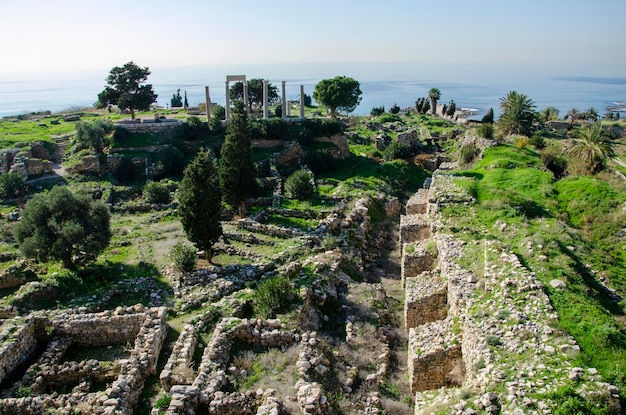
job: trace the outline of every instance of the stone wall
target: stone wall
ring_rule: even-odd
[[[427,215],[421,214],[417,214],[415,215],[401,215],[400,220],[400,241],[403,243],[407,243],[424,240],[430,238],[432,234],[431,229],[431,223]]]
[[[414,278],[407,279],[404,312],[406,329],[415,328],[427,323],[444,319],[447,314],[447,298],[448,296],[447,283],[440,278],[439,271],[427,271]]]
[[[140,120],[136,119],[135,122],[128,121],[126,122],[119,122],[114,128],[123,128],[132,133],[163,134],[174,134],[183,123],[181,120],[162,120],[159,122],[154,122],[154,120]]]
[[[405,288],[407,279],[416,277],[426,271],[433,270],[437,265],[437,254],[429,251],[428,247],[429,245],[436,246],[433,238],[424,241],[407,244],[403,244],[401,260],[401,276],[403,288],[404,286]]]
[[[35,324],[33,318],[25,318],[17,317],[5,323],[1,326],[0,339],[0,383],[9,374],[19,366],[27,361],[35,352],[37,341],[35,334]]]
[[[22,285],[30,281],[33,281],[37,279],[36,274],[31,270],[30,270],[25,262],[21,262],[10,266],[0,275],[0,289],[6,288],[17,287]]]
[[[134,307],[124,307],[95,314],[87,314],[80,312],[52,312],[40,313],[31,317],[34,321],[30,326],[34,334],[27,337],[30,350],[34,350],[37,341],[48,342],[47,347],[36,363],[29,368],[19,384],[32,389],[34,395],[24,398],[9,398],[0,400],[0,414],[29,413],[46,413],[62,409],[66,413],[79,412],[83,414],[122,415],[132,413],[142,392],[145,378],[155,373],[157,361],[167,332],[165,322],[166,308],[144,308],[141,304]],[[64,354],[72,344],[81,347],[104,346],[106,340],[111,341],[108,345],[119,344],[121,339],[134,344],[130,357],[106,364],[93,360],[81,362],[69,362],[59,363]],[[113,381],[104,391],[91,392],[91,383],[104,379]],[[69,394],[46,393],[60,384],[76,385]],[[28,356],[28,349],[17,355]],[[56,335],[53,339],[45,339],[48,334]],[[94,330],[96,334],[90,335],[86,330]]]

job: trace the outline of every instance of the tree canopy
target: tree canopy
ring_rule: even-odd
[[[177,197],[179,204],[178,210],[183,228],[188,238],[192,242],[200,249],[205,251],[207,255],[207,260],[212,261],[212,246],[222,234],[222,228],[220,223],[221,205],[222,194],[220,189],[216,163],[209,150],[201,150],[196,157],[186,168],[177,193]]]
[[[76,131],[75,140],[78,145],[77,147],[84,148],[92,148],[97,153],[102,153],[104,148],[109,144],[111,134],[113,130],[113,125],[111,122],[102,120],[96,120],[92,122],[79,121],[76,126]]]
[[[151,104],[156,101],[157,96],[154,92],[151,84],[146,84],[147,79],[151,72],[148,67],[141,68],[132,61],[121,67],[116,67],[112,68],[106,80],[107,84],[104,90],[98,94],[98,100],[96,105],[101,108],[111,105],[116,105],[121,109],[130,111],[133,120],[135,117],[135,110],[148,110]]]
[[[530,136],[533,123],[536,117],[534,102],[527,96],[516,91],[510,91],[506,97],[500,98],[500,106],[502,113],[496,124],[500,134],[504,136],[514,134],[518,134]]]
[[[261,107],[263,103],[263,79],[259,78],[248,80],[248,105],[251,110],[254,104],[256,104]],[[244,100],[243,87],[243,82],[235,82],[230,88],[230,98],[233,100]],[[278,88],[275,86],[268,82],[268,104],[275,104],[279,101]]]
[[[334,117],[338,110],[348,113],[353,112],[361,101],[361,96],[360,83],[352,78],[344,76],[338,76],[331,79],[325,79],[316,84],[313,93],[313,98],[319,103],[325,105]]]
[[[98,254],[108,246],[111,237],[110,224],[110,215],[107,207],[101,201],[95,201],[90,195],[71,192],[67,187],[57,186],[47,193],[35,195],[26,205],[21,218],[15,228],[15,236],[22,252],[28,257],[42,261],[54,258],[62,261],[66,268],[73,269],[78,265],[85,264],[94,260]]]
[[[238,207],[240,217],[246,217],[246,200],[253,196],[256,190],[256,177],[254,163],[252,159],[250,133],[247,114],[242,101],[235,101],[232,119],[227,122],[225,140],[220,153],[219,179],[223,194],[224,200],[227,204]]]

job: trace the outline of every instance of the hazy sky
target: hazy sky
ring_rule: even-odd
[[[141,66],[155,67],[249,63],[418,62],[561,62],[626,63],[626,0],[621,0],[438,0],[401,0],[381,1],[359,0],[273,1],[251,0],[230,1],[198,0],[124,0],[91,1],[87,0],[0,0],[0,73],[49,72],[83,70],[106,70],[132,60]]]

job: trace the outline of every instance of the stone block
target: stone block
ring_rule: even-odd
[[[431,224],[426,214],[419,214],[417,215],[402,215],[400,219],[400,242],[404,244],[424,240],[432,237]]]
[[[404,309],[405,319],[405,324],[407,329],[419,327],[424,324],[444,319],[447,315],[447,295],[448,297],[447,283],[442,280],[438,271],[429,271],[421,274],[415,278],[408,279],[405,294],[405,305]]]
[[[436,245],[432,239],[427,240],[419,243],[405,244],[403,246],[401,261],[401,275],[403,287],[405,287],[407,279],[416,277],[423,272],[432,270],[436,267],[437,261],[437,256],[436,252],[430,252],[436,250]],[[433,247],[434,248],[429,248],[428,244]]]

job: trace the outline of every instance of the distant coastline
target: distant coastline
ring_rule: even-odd
[[[571,107],[582,111],[593,106],[602,116],[608,111],[626,111],[626,65],[548,64],[510,64],[492,65],[470,64],[399,64],[245,65],[169,68],[151,68],[152,74],[149,79],[159,96],[157,104],[165,107],[176,89],[186,90],[192,106],[204,101],[204,86],[209,85],[212,101],[223,104],[225,93],[225,76],[232,74],[245,74],[250,78],[266,78],[279,87],[285,79],[287,99],[298,99],[299,86],[304,85],[306,93],[310,95],[316,83],[323,79],[342,74],[353,77],[361,83],[364,98],[354,114],[366,116],[375,105],[389,107],[396,104],[403,108],[414,105],[416,99],[425,95],[432,86],[442,91],[441,104],[454,100],[457,106],[476,109],[478,118],[491,107],[498,113],[499,99],[512,89],[528,95],[536,104],[538,110],[551,105],[559,109],[562,117]],[[38,111],[58,112],[76,107],[92,106],[104,86],[107,70],[100,73],[96,72],[69,74],[42,74],[0,79],[0,117],[11,116]]]

